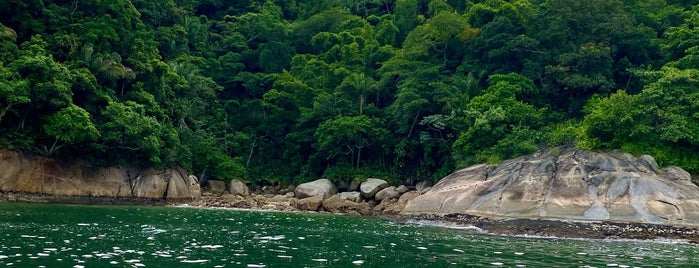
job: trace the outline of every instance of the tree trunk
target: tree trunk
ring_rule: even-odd
[[[253,154],[255,145],[258,138],[255,138],[253,141],[252,146],[251,144],[250,150],[246,163],[246,168],[248,168]]]
[[[357,152],[356,167],[354,168],[359,169],[360,165],[361,156],[362,148],[363,147],[357,147],[358,151],[357,149]]]
[[[407,138],[409,139],[412,134],[413,131],[416,124],[417,124],[417,120],[419,116],[420,112],[418,111],[416,114],[412,124],[411,125]]]
[[[365,101],[365,99],[364,95],[360,95],[359,100],[359,115],[363,115],[363,105]]]
[[[14,107],[14,103],[9,103],[11,104],[7,104],[9,105],[4,109],[3,110],[0,114],[0,122],[2,122],[2,120],[6,114],[11,108],[13,105]]]

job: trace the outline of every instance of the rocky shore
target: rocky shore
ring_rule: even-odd
[[[567,220],[535,219],[497,218],[463,214],[447,214],[443,215],[426,214],[405,216],[401,219],[409,222],[448,223],[460,226],[473,226],[481,229],[488,233],[497,235],[520,236],[547,237],[574,238],[601,239],[635,239],[648,240],[664,238],[685,240],[695,244],[699,243],[699,228],[645,223],[630,223],[606,221],[589,221]]]
[[[660,168],[651,156],[636,157],[620,152],[593,152],[569,148],[544,150],[495,165],[477,165],[454,172],[433,185],[426,181],[411,185],[392,185],[378,178],[340,182],[320,179],[295,186],[255,187],[251,190],[243,181],[236,181],[201,180],[181,169],[154,170],[125,167],[98,168],[82,162],[64,163],[56,160],[0,150],[0,202],[19,202],[118,205],[187,205],[195,207],[206,207],[317,212],[380,217],[400,221],[447,222],[461,226],[474,226],[494,234],[569,237],[583,238],[684,239],[699,243],[699,187],[693,183],[690,174],[678,167]]]
[[[225,208],[267,210],[287,212],[314,212],[377,217],[410,224],[440,225],[444,223],[456,226],[473,226],[493,235],[604,239],[640,239],[644,240],[661,238],[686,240],[691,243],[699,243],[699,228],[657,224],[602,221],[586,221],[539,219],[524,219],[492,217],[464,214],[429,214],[401,215],[400,211],[405,207],[407,201],[419,195],[417,191],[409,191],[397,199],[387,199],[380,202],[373,200],[365,200],[352,204],[338,200],[339,195],[334,195],[308,207],[304,207],[310,200],[302,201],[289,195],[258,192],[250,193],[246,196],[226,192],[220,194],[204,191],[202,197],[194,200],[173,200],[142,198],[117,198],[70,196],[55,196],[25,193],[0,193],[0,202],[58,203],[96,205],[184,205],[205,208]]]
[[[349,215],[358,215],[378,217],[401,222],[439,225],[443,223],[458,226],[474,226],[489,234],[498,235],[600,239],[639,239],[644,240],[665,238],[686,240],[691,243],[699,243],[699,227],[633,222],[622,222],[598,220],[571,220],[536,218],[514,218],[453,213],[449,214],[400,214],[409,202],[428,192],[432,187],[424,182],[406,192],[391,198],[376,200],[374,196],[367,194],[368,199],[364,199],[363,192],[352,194],[348,192],[336,193],[330,196],[322,191],[317,191],[315,196],[299,195],[294,187],[250,194],[247,189],[226,191],[217,193],[209,191],[209,187],[205,187],[201,198],[186,204],[197,207],[257,209],[280,211],[308,211]],[[369,184],[388,185],[381,180],[370,179]],[[319,180],[308,184],[315,185],[328,185],[326,181]],[[346,196],[358,196],[362,197],[355,199],[347,199]],[[398,187],[384,187],[388,191]],[[376,190],[365,188],[368,193]],[[299,185],[300,189],[304,189],[305,185]],[[233,181],[231,184],[241,185]]]
[[[399,186],[390,186],[388,182],[380,179],[372,178],[362,182],[356,182],[339,192],[336,186],[326,178],[282,189],[278,187],[261,189],[256,192],[251,191],[244,183],[234,180],[229,182],[211,181],[205,182],[201,197],[186,204],[197,207],[209,207],[255,209],[282,211],[304,211],[323,212],[350,215],[377,216],[397,216],[410,200],[429,190],[429,184],[423,183],[417,185],[411,189],[403,185]]]

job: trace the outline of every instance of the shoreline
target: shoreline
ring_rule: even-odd
[[[699,227],[632,222],[588,221],[557,219],[535,219],[490,217],[467,214],[445,214],[441,215],[429,214],[401,215],[394,210],[380,210],[391,204],[377,204],[365,203],[366,209],[359,211],[354,210],[340,211],[321,211],[312,213],[324,213],[344,215],[372,217],[404,223],[421,224],[440,226],[441,222],[456,227],[474,227],[482,230],[484,234],[510,236],[533,237],[548,237],[578,239],[622,239],[645,240],[663,239],[684,240],[693,244],[699,244]],[[224,196],[207,196],[197,199],[162,199],[111,197],[77,196],[56,196],[26,193],[14,193],[0,192],[0,202],[17,203],[75,204],[86,205],[121,205],[144,206],[186,206],[196,208],[226,208],[246,210],[255,210],[309,213],[313,212],[295,208],[288,203],[294,201],[279,201],[261,194],[251,196],[241,202],[232,202]]]
[[[434,222],[441,222],[463,226],[469,225],[483,230],[488,233],[496,235],[568,238],[601,239],[632,239],[636,240],[671,239],[685,240],[693,244],[699,244],[699,227],[668,225],[634,222],[592,221],[567,220],[563,219],[535,219],[513,218],[501,218],[464,214],[449,214],[441,215],[422,214],[418,215],[402,215],[406,220]]]

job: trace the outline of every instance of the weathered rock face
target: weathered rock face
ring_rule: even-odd
[[[320,208],[322,203],[324,199],[324,195],[314,195],[316,196],[306,197],[308,198],[299,199],[296,204],[296,207],[301,210],[312,211],[316,211]]]
[[[319,195],[327,197],[331,196],[337,193],[337,189],[331,181],[327,179],[321,179],[309,182],[298,185],[295,190],[295,194],[296,198],[302,199],[308,197],[317,196]]]
[[[383,189],[377,193],[376,192],[375,199],[376,201],[380,201],[386,199],[398,198],[401,194],[397,191],[395,186],[390,186],[388,187]]]
[[[322,201],[322,207],[326,210],[333,213],[339,213],[344,212],[350,210],[355,210],[359,209],[360,204],[344,199],[337,195],[334,195]]]
[[[399,185],[401,186],[396,187],[396,191],[400,194],[403,194],[409,191],[409,189],[404,185]]]
[[[432,189],[410,201],[401,214],[434,214],[455,213],[522,218],[542,218],[622,221],[690,225],[699,225],[699,188],[691,182],[691,176],[681,168],[670,167],[660,172],[651,156],[637,158],[621,152],[601,153],[574,149],[564,149],[559,152],[554,149],[539,152],[512,160],[505,161],[499,165],[477,165],[456,172],[439,181]]]
[[[236,195],[245,196],[249,196],[250,194],[249,187],[248,189],[247,185],[239,180],[231,180],[228,184],[228,188],[229,192]]]
[[[209,192],[220,195],[224,193],[226,189],[226,184],[224,181],[220,180],[206,180],[203,185]]]
[[[375,194],[379,192],[381,190],[389,186],[389,183],[384,180],[374,178],[370,178],[365,181],[366,182],[361,183],[360,188],[361,196],[367,199],[373,198]]]
[[[338,195],[341,199],[348,200],[353,202],[357,202],[357,203],[361,201],[361,196],[359,192],[354,191],[352,192],[343,192],[338,194]]]
[[[63,163],[50,158],[26,156],[17,152],[0,150],[0,191],[7,192],[17,192],[41,194],[57,196],[112,197],[125,197],[183,199],[189,199],[201,197],[201,193],[197,179],[181,169],[170,169],[158,171],[152,169],[142,170],[125,167],[96,168],[84,163]]]

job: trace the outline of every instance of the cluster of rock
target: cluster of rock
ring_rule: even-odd
[[[204,193],[203,197],[194,203],[198,206],[218,207],[251,208],[290,211],[321,211],[354,215],[398,214],[404,208],[408,201],[416,197],[421,193],[430,189],[427,182],[418,183],[414,189],[410,189],[404,185],[392,186],[384,180],[375,178],[369,178],[362,182],[355,182],[348,186],[348,191],[339,192],[337,186],[328,179],[321,179],[301,184],[295,187],[291,186],[283,189],[279,189],[276,193],[252,193],[245,184],[237,180],[233,180],[229,182],[207,180],[204,189],[209,190]]]
[[[196,177],[190,175],[183,169],[168,169],[164,170],[144,169],[139,169],[131,167],[95,167],[85,162],[62,162],[55,159],[38,156],[27,155],[17,152],[5,150],[0,150],[0,193],[6,193],[6,199],[13,201],[14,193],[44,195],[50,197],[58,197],[60,201],[81,202],[65,197],[84,198],[94,197],[103,198],[142,199],[151,199],[177,201],[186,201],[199,198],[201,194],[199,183]],[[50,201],[54,199],[48,198],[43,200]]]

